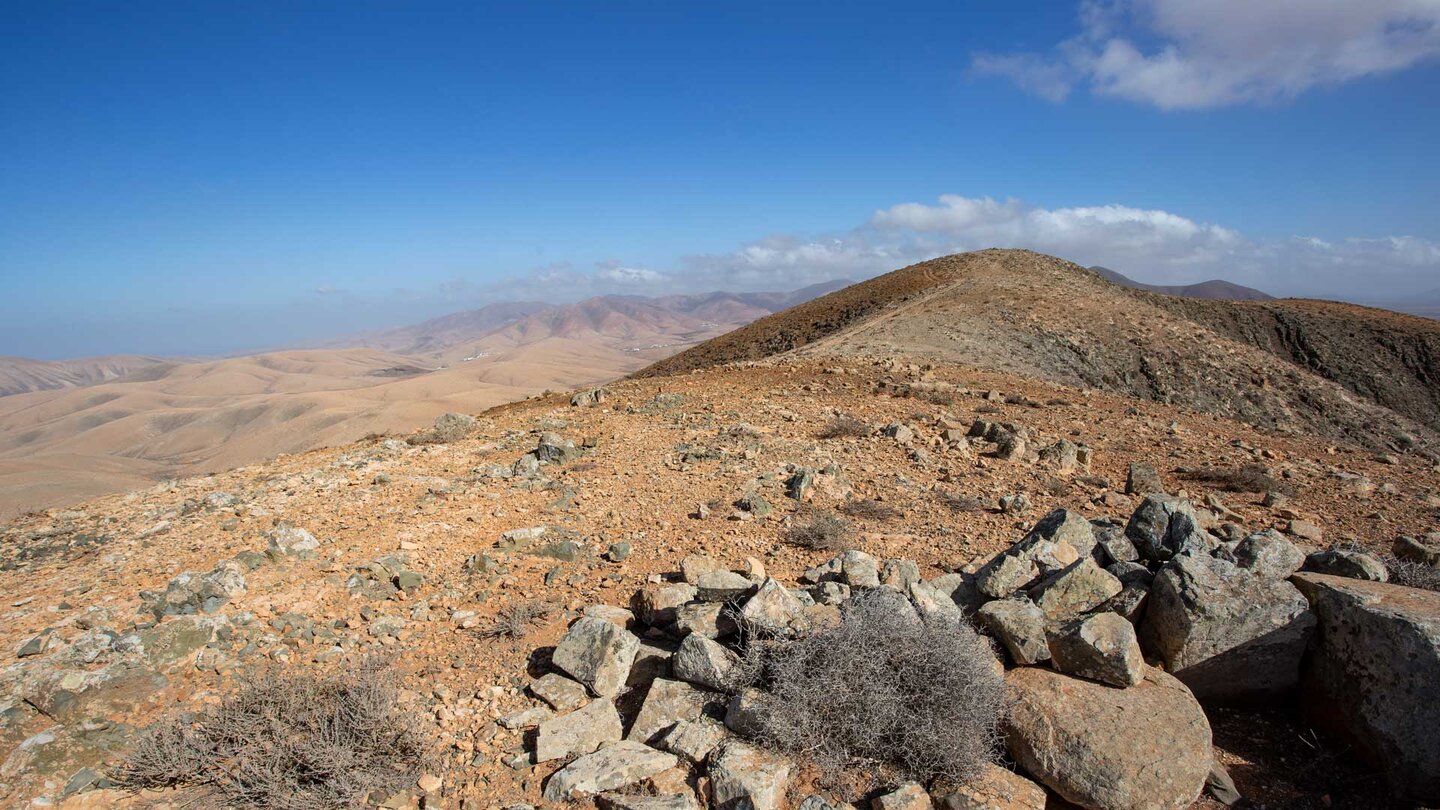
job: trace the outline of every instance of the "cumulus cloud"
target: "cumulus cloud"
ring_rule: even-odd
[[[596,278],[604,282],[611,282],[624,285],[653,285],[664,280],[664,274],[645,268],[623,266],[617,263],[605,263],[595,273]]]
[[[1195,109],[1291,99],[1310,89],[1398,71],[1440,57],[1440,2],[1427,0],[1088,0],[1080,5],[1080,34],[1057,45],[1052,53],[973,54],[973,72],[1009,78],[1023,89],[1053,101],[1061,101],[1080,86],[1094,93],[1171,109]]]

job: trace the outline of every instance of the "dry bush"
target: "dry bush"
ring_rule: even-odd
[[[489,624],[477,630],[480,636],[487,639],[508,639],[517,640],[523,638],[543,624],[556,610],[556,606],[548,602],[536,600],[509,604],[499,609]]]
[[[852,533],[852,528],[849,522],[834,512],[827,510],[809,510],[799,515],[783,533],[784,542],[803,548],[818,550],[838,550],[846,543]]]
[[[828,420],[817,434],[818,439],[856,438],[869,436],[871,431],[869,425],[860,420],[848,415],[841,415]]]
[[[1271,476],[1263,466],[1258,464],[1245,464],[1237,468],[1202,467],[1188,470],[1181,473],[1183,478],[1223,491],[1232,492],[1259,493],[1274,491],[1284,494],[1293,494],[1293,488],[1288,484]]]
[[[427,747],[415,724],[396,709],[397,686],[381,662],[368,662],[357,669],[330,675],[270,672],[196,714],[168,717],[150,728],[117,773],[118,783],[132,790],[178,788],[192,795],[186,806],[253,808],[264,810],[326,810],[359,806],[371,791],[394,792],[414,784],[428,759]]]
[[[1394,584],[1433,591],[1440,591],[1440,569],[1412,560],[1404,560],[1388,554],[1380,557],[1389,572],[1389,581]]]
[[[875,499],[866,499],[844,503],[838,510],[847,517],[878,521],[883,521],[892,519],[898,514],[898,510],[886,503]]]
[[[962,781],[974,775],[997,754],[998,724],[1005,708],[1005,688],[989,643],[963,622],[936,618],[923,621],[895,610],[889,600],[865,594],[847,603],[840,622],[795,639],[752,642],[746,652],[747,666],[762,694],[760,742],[810,759],[832,776],[847,768],[895,767],[920,780],[941,777]]]
[[[957,513],[978,512],[987,509],[986,503],[978,498],[952,493],[936,489],[935,495],[942,505]]]
[[[478,420],[466,414],[448,412],[438,417],[432,427],[410,436],[406,441],[412,445],[445,444],[466,438],[476,431],[479,426]]]

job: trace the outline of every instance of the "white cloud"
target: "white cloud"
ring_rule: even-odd
[[[1024,89],[1053,101],[1061,101],[1077,87],[1088,87],[1091,92],[1170,109],[1195,109],[1292,99],[1307,90],[1401,70],[1440,57],[1440,0],[1087,0],[1081,4],[1081,33],[1057,46],[1053,54],[975,54],[971,63],[975,73],[1008,77]]]
[[[649,269],[623,266],[616,264],[607,264],[602,266],[595,274],[596,278],[602,281],[628,285],[641,284],[652,285],[664,280],[664,274]]]

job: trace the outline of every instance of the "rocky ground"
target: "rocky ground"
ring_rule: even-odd
[[[1276,530],[1307,553],[1340,544],[1387,554],[1396,535],[1423,536],[1440,528],[1440,467],[1420,453],[1381,454],[1304,437],[1277,438],[1244,425],[1177,407],[947,365],[922,366],[894,358],[771,362],[614,384],[599,403],[556,396],[494,409],[452,441],[412,444],[398,436],[315,452],[19,518],[0,535],[0,649],[14,656],[0,677],[0,800],[7,806],[123,807],[170,798],[126,795],[106,787],[107,766],[123,754],[139,729],[168,711],[204,706],[265,667],[345,668],[382,654],[403,677],[402,705],[423,719],[439,750],[426,807],[497,807],[544,803],[543,786],[562,760],[531,764],[528,724],[511,716],[537,705],[524,691],[538,672],[534,652],[554,646],[587,607],[629,605],[636,591],[678,571],[688,555],[705,554],[736,571],[757,565],[789,584],[836,553],[782,542],[799,509],[878,501],[853,518],[852,546],[881,559],[913,560],[924,580],[989,562],[1055,507],[1125,524],[1142,499],[1125,493],[1133,462],[1152,466],[1169,492],[1187,496],[1207,525]],[[1264,713],[1212,710],[1215,750],[1244,796],[1273,807],[1383,807],[1383,788],[1338,747],[1277,706]],[[550,610],[518,639],[488,633],[515,606],[541,602]],[[821,438],[841,414],[867,425],[865,434]],[[989,436],[968,436],[977,420],[1004,426]]]

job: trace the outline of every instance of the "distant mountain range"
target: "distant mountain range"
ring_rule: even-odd
[[[1110,281],[1125,287],[1163,294],[1185,297],[1215,300],[1254,301],[1274,300],[1274,297],[1262,291],[1223,280],[1217,279],[1186,285],[1162,285],[1148,284],[1136,281],[1118,272],[1102,266],[1090,266],[1089,269]]]

